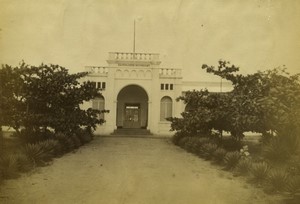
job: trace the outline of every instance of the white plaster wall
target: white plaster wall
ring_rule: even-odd
[[[183,104],[180,102],[176,102],[176,98],[182,94],[181,90],[182,86],[181,78],[179,77],[160,78],[159,72],[159,68],[143,67],[119,67],[114,65],[109,67],[107,76],[91,74],[85,78],[88,80],[98,82],[106,82],[106,89],[101,92],[105,99],[105,109],[111,111],[105,114],[106,123],[97,127],[96,134],[110,134],[117,128],[117,124],[120,124],[120,121],[117,121],[117,98],[120,91],[125,87],[129,85],[136,85],[144,89],[148,96],[148,124],[147,129],[151,131],[154,135],[171,135],[174,133],[170,131],[170,122],[166,121],[160,121],[160,101],[162,97],[167,96],[171,97],[173,102],[172,109],[172,115],[176,117],[180,117],[180,114],[183,110]],[[173,90],[160,90],[160,84],[163,83],[173,84]],[[92,106],[91,102],[88,102],[83,105],[87,108]]]

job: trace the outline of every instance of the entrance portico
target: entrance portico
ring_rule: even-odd
[[[121,90],[118,94],[117,99],[117,103],[116,124],[117,128],[142,128],[146,129],[148,124],[148,96],[146,92],[141,86],[137,85],[128,85],[121,89]]]
[[[96,87],[100,89],[104,99],[103,104],[105,104],[104,109],[110,111],[102,117],[104,117],[105,123],[97,127],[96,134],[110,134],[121,131],[130,132],[135,131],[139,132],[151,133],[155,135],[171,135],[170,128],[170,122],[164,119],[168,117],[179,117],[182,110],[182,103],[176,103],[176,98],[182,94],[181,70],[174,68],[161,68],[160,63],[159,54],[153,53],[134,53],[110,52],[107,60],[108,66],[103,67],[99,66],[86,66],[86,71],[89,73],[85,80],[93,81]],[[84,104],[85,108],[93,107],[91,101]]]

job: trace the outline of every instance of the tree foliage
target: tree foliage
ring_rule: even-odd
[[[238,74],[239,68],[226,61],[220,61],[217,69],[213,66],[204,65],[201,67],[208,72],[221,77],[232,82],[233,90],[225,93],[211,93],[206,90],[192,91],[185,92],[185,95],[178,98],[188,105],[189,110],[183,112],[181,118],[171,118],[172,126],[172,130],[176,130],[179,134],[192,135],[197,135],[205,133],[209,133],[213,130],[217,130],[221,133],[228,130],[237,141],[243,138],[243,133],[249,131],[261,133],[265,135],[271,132],[274,135],[285,135],[285,140],[289,137],[291,141],[295,142],[298,137],[300,124],[300,84],[299,75],[291,75],[283,69],[277,69],[246,75]]]
[[[39,66],[31,66],[22,62],[19,66],[15,67],[4,64],[0,70],[0,78],[1,84],[0,88],[1,104],[0,108],[1,112],[0,125],[8,125],[19,131],[21,126],[28,130],[37,131],[45,131],[50,128],[56,131],[66,132],[71,132],[81,127],[86,127],[90,129],[95,128],[97,124],[105,122],[99,119],[98,115],[103,113],[98,110],[94,110],[90,109],[86,110],[81,109],[80,106],[83,102],[101,96],[101,93],[95,88],[91,82],[81,83],[78,80],[88,74],[84,73],[69,74],[67,69],[58,65],[48,65],[42,64]]]

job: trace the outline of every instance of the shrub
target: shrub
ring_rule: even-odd
[[[62,143],[60,141],[56,140],[57,141],[57,145],[56,143],[53,154],[56,158],[57,157],[61,156],[66,152],[64,148]]]
[[[260,163],[255,163],[252,165],[251,172],[253,176],[255,181],[259,182],[263,182],[268,176],[269,170],[269,165],[267,163],[263,162],[258,162]]]
[[[1,169],[0,172],[0,184],[2,184],[4,180],[4,178],[2,176]]]
[[[184,146],[184,148],[188,150],[190,152],[192,152],[198,154],[200,153],[204,145],[208,143],[209,141],[210,140],[206,138],[192,137],[188,137]]]
[[[293,195],[298,194],[300,194],[300,176],[296,176],[292,178],[291,178],[287,184],[286,186],[286,190]]]
[[[79,129],[77,135],[79,138],[82,144],[84,144],[90,142],[92,140],[93,136],[92,132],[91,132],[86,129]]]
[[[188,137],[184,137],[180,139],[178,143],[178,146],[182,147],[183,149],[185,144],[189,138]]]
[[[210,139],[206,137],[202,137],[198,138],[199,143],[202,145],[206,144],[210,142]]]
[[[74,146],[75,148],[79,148],[82,144],[78,136],[74,134],[71,136],[72,142],[73,140]]]
[[[24,129],[17,135],[23,142],[28,143],[35,143],[39,141],[47,140],[48,139],[52,139],[54,137],[54,133],[48,130],[44,131],[39,131],[41,130],[35,131],[28,129]]]
[[[187,137],[183,146],[184,150],[185,149],[189,152],[194,152],[195,150],[195,138],[191,137]]]
[[[68,152],[70,151],[73,151],[75,148],[75,144],[73,140],[71,140],[73,139],[69,137],[66,139],[66,143],[67,147],[66,145]]]
[[[274,169],[270,171],[268,179],[268,182],[270,186],[273,191],[281,191],[285,189],[288,182],[288,178],[289,176],[285,170],[281,169]]]
[[[27,156],[37,165],[44,165],[46,161],[49,161],[55,154],[55,150],[57,147],[57,141],[53,140],[47,140],[32,144],[26,144],[24,148],[24,151]]]
[[[197,137],[197,149],[196,153],[200,156],[205,154],[205,152],[203,148],[204,145],[210,143],[210,139],[206,137]]]
[[[228,151],[235,151],[240,150],[243,146],[241,142],[234,139],[235,138],[229,137],[231,138],[223,138],[221,143],[223,148]]]
[[[28,156],[23,153],[17,153],[19,154],[15,154],[17,162],[17,167],[20,172],[26,172],[32,169],[33,167],[33,163],[29,158]]]
[[[202,151],[203,155],[206,159],[210,159],[213,155],[213,154],[216,150],[218,148],[216,144],[211,143],[207,143],[202,146]]]
[[[225,157],[224,159],[224,163],[225,163],[227,169],[231,169],[235,168],[235,167],[238,163],[240,159],[240,153],[236,151],[232,152],[228,152]]]
[[[75,148],[74,141],[67,135],[61,132],[59,132],[55,134],[55,138],[58,140],[61,145],[61,149],[62,149],[61,151],[65,152],[69,152],[73,150]]]
[[[296,155],[293,155],[291,159],[288,164],[288,171],[290,175],[296,176],[300,176],[300,154]]]
[[[236,167],[236,172],[237,170],[238,174],[242,175],[246,175],[249,171],[250,173],[250,171],[252,167],[252,161],[249,159],[241,159],[238,163]]]
[[[19,172],[24,172],[28,171],[33,168],[33,163],[25,154],[21,153],[12,153],[14,154],[9,154],[3,155],[0,159],[0,177],[4,179],[4,178],[8,179],[12,178],[16,178],[19,174]]]
[[[192,149],[193,153],[198,154],[201,149],[203,145],[203,143],[201,139],[202,138],[196,137],[193,138],[193,142]]]
[[[11,154],[7,155],[3,155],[0,159],[0,177],[4,178],[5,179],[9,179],[16,178],[18,175],[18,169],[17,158],[15,154]]]
[[[272,136],[274,135],[268,132],[264,132],[262,135],[261,139],[260,140],[261,143],[265,144],[269,143],[274,136]]]
[[[41,145],[44,150],[50,153],[54,153],[57,147],[58,143],[58,141],[56,140],[50,139],[46,139],[48,140],[45,140],[37,143]]]
[[[285,145],[282,144],[279,139],[275,138],[273,138],[270,142],[263,147],[262,156],[271,162],[276,163],[282,163],[287,161],[290,156],[289,152],[285,146]]]
[[[190,137],[182,137],[178,142],[178,146],[179,146],[185,149],[189,152],[191,152],[199,155],[203,155],[205,151],[206,152],[210,150],[203,151],[203,146],[209,143],[210,143],[211,140],[209,138],[203,137],[194,137],[188,136]],[[215,151],[215,147],[214,145],[214,149]]]
[[[240,152],[241,158],[246,159],[250,158],[251,157],[249,152],[248,145],[244,145],[242,149],[240,149]]]
[[[172,142],[176,145],[179,145],[179,141],[185,136],[181,133],[179,132],[176,132],[172,138]]]
[[[43,163],[43,161],[46,156],[46,154],[42,149],[41,145],[37,144],[26,144],[24,148],[24,151],[27,156],[35,163],[33,164],[39,164]]]
[[[223,162],[226,154],[228,152],[223,148],[217,148],[215,152],[213,154],[214,159],[219,163]]]

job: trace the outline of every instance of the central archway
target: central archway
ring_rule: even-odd
[[[119,92],[119,93],[117,97],[117,113],[116,122],[117,128],[147,128],[148,118],[148,96],[145,90],[141,87],[137,85],[129,85],[125,87]]]

